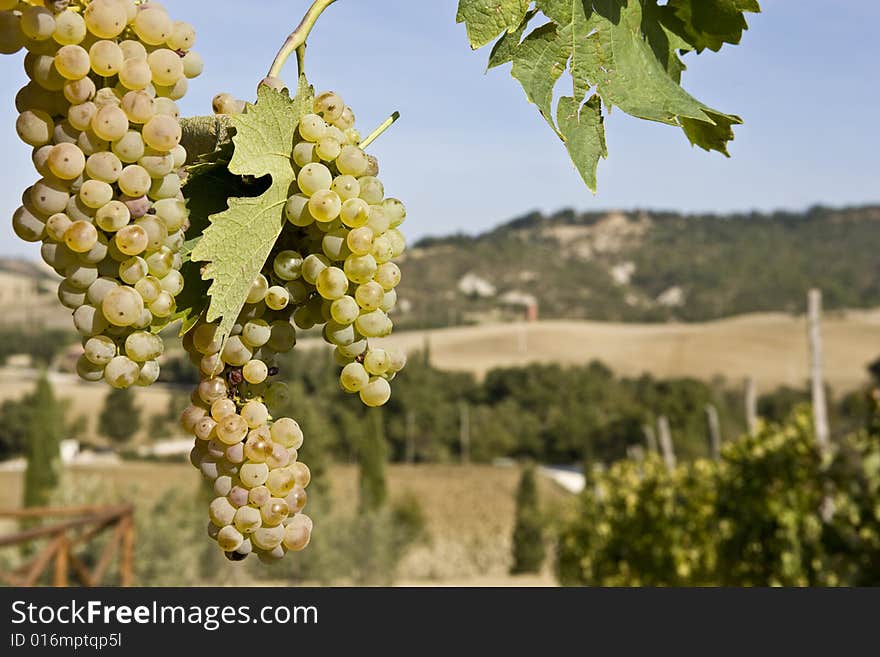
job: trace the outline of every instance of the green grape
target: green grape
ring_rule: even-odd
[[[95,83],[88,77],[80,80],[64,82],[63,93],[66,100],[72,104],[77,105],[90,101],[96,96],[96,88]]]
[[[382,302],[380,306],[381,310],[387,313],[391,312],[396,306],[397,302],[397,294],[396,290],[391,290],[386,292],[383,298]]]
[[[316,142],[324,136],[327,130],[327,125],[323,118],[315,114],[306,114],[301,119],[299,125],[299,132],[301,137],[308,142]]]
[[[358,179],[360,186],[360,197],[370,205],[375,205],[383,202],[384,196],[384,187],[380,180],[372,176],[364,176]]]
[[[316,279],[316,286],[319,293],[323,298],[330,300],[335,300],[344,296],[348,289],[349,282],[345,272],[337,267],[326,267],[318,275]]]
[[[290,294],[284,287],[278,286],[272,286],[266,291],[265,301],[266,305],[272,310],[278,311],[282,310],[288,306],[290,299]]]
[[[113,198],[114,194],[113,188],[107,183],[97,180],[86,180],[80,190],[79,197],[86,206],[95,210],[99,209],[110,202]]]
[[[102,311],[110,324],[121,327],[130,326],[138,321],[144,309],[144,303],[142,298],[133,288],[125,286],[118,286],[106,294],[101,305]]]
[[[387,353],[384,349],[369,349],[365,355],[363,365],[366,371],[371,375],[379,376],[384,374],[389,369],[390,359]]]
[[[189,51],[182,59],[184,76],[188,79],[193,79],[201,75],[204,69],[204,62],[202,57],[197,53],[193,51]]]
[[[304,195],[311,196],[320,190],[329,190],[333,180],[333,176],[328,168],[322,164],[318,163],[309,163],[302,168],[297,177],[297,184]]]
[[[77,144],[87,157],[97,153],[105,151],[111,146],[108,141],[101,139],[90,129],[85,131],[81,132],[77,140]]]
[[[133,23],[133,28],[140,40],[149,45],[156,46],[163,44],[171,38],[174,32],[174,25],[163,8],[157,7],[151,7],[149,5],[139,11]]]
[[[97,306],[101,304],[108,293],[118,287],[118,283],[114,278],[106,277],[99,277],[93,284],[89,286],[88,294],[89,302]]]
[[[147,122],[143,129],[143,138],[146,144],[152,148],[161,151],[170,151],[179,144],[182,134],[180,125],[174,117],[159,114],[155,116]]]
[[[116,345],[113,340],[103,335],[99,335],[88,339],[84,346],[84,354],[88,361],[93,364],[102,368],[109,364],[112,359],[116,357],[117,353]]]
[[[80,378],[88,382],[98,382],[104,380],[104,366],[96,365],[92,363],[82,354],[77,361],[76,366],[76,372]]]
[[[64,235],[64,241],[67,247],[75,253],[87,253],[97,243],[98,237],[98,233],[94,226],[90,223],[82,221],[77,221],[72,223]]]
[[[127,256],[135,256],[143,253],[146,249],[149,242],[149,238],[146,232],[142,227],[135,225],[128,225],[119,230],[116,234],[113,241],[121,253]]]
[[[366,226],[353,229],[349,232],[346,239],[347,245],[352,254],[359,255],[366,255],[372,251],[374,236],[372,229]]]
[[[269,470],[265,463],[246,463],[241,468],[239,474],[239,479],[244,487],[251,488],[265,484],[269,474]],[[242,423],[246,430],[246,425],[242,419]]]
[[[105,105],[98,109],[90,127],[98,138],[112,142],[120,139],[128,133],[129,123],[127,117],[120,107],[113,105]]]
[[[353,393],[359,392],[369,384],[370,377],[363,364],[352,362],[345,366],[342,370],[340,376],[340,382],[343,388],[347,391]]]
[[[285,532],[283,542],[284,547],[291,551],[302,551],[309,543],[313,526],[310,518],[300,513],[294,516],[289,524],[285,525]]]
[[[314,103],[314,112],[329,123],[336,122],[342,117],[345,105],[341,98],[336,94],[332,92],[323,92],[316,97]]]
[[[233,522],[236,528],[245,535],[251,534],[260,528],[262,523],[261,515],[259,510],[246,505],[240,507],[236,510]]]
[[[64,11],[54,15],[55,25],[55,29],[52,36],[56,42],[62,45],[76,45],[81,43],[85,39],[87,31],[85,22],[81,15],[72,11]]]
[[[374,205],[370,207],[369,218],[367,224],[373,231],[376,236],[384,235],[390,228],[390,220],[381,206]]]
[[[319,162],[320,160],[315,150],[315,144],[308,141],[301,141],[294,146],[292,154],[292,160],[298,167],[302,167],[308,164]]]
[[[258,529],[253,533],[252,537],[254,545],[262,550],[271,550],[281,545],[285,534],[285,528],[281,525],[279,520],[278,525],[270,527],[262,527]]]
[[[363,284],[369,282],[373,277],[378,267],[375,258],[370,254],[359,256],[353,254],[345,259],[344,268],[344,272],[353,283]]]
[[[293,349],[296,343],[296,333],[294,327],[287,321],[277,320],[270,325],[271,333],[266,345],[270,349],[276,352],[285,353]]]
[[[303,444],[303,433],[298,423],[294,420],[290,418],[281,418],[273,423],[270,429],[272,440],[285,447],[297,449]]]
[[[56,242],[63,242],[65,233],[73,222],[67,214],[63,213],[58,213],[50,217],[45,223],[46,234]],[[30,214],[23,207],[17,212],[24,211]],[[35,219],[39,220],[36,216]]]
[[[85,8],[84,19],[89,31],[97,37],[103,39],[114,39],[120,35],[126,27],[128,20],[127,12],[121,5],[114,0],[94,0]]]
[[[55,31],[55,21],[52,13],[44,7],[32,6],[26,6],[22,11],[20,21],[20,28],[23,34],[29,39],[36,41],[44,41],[50,39],[53,35]]]
[[[303,194],[295,194],[289,198],[285,207],[285,215],[288,221],[295,226],[304,227],[314,223],[315,219],[311,214],[309,210],[309,197]]]
[[[126,195],[135,197],[144,195],[149,189],[152,183],[149,173],[141,166],[132,164],[123,169],[118,179],[117,184],[121,192]],[[166,234],[162,239],[163,242],[167,237],[167,229]]]
[[[167,292],[163,290],[155,300],[149,304],[149,311],[156,317],[162,318],[170,316],[173,313],[176,306],[175,298]]]
[[[250,401],[245,403],[241,410],[241,416],[252,430],[265,425],[268,420],[269,415],[268,410],[265,405],[257,401]]]
[[[107,232],[115,232],[120,230],[129,224],[130,218],[130,212],[125,204],[119,201],[113,200],[108,203],[97,210],[95,217],[95,223],[98,227]]]
[[[361,400],[366,406],[373,407],[378,407],[384,405],[390,399],[391,393],[390,384],[384,378],[378,377],[373,377],[359,392]]]
[[[304,281],[310,284],[314,285],[320,272],[331,265],[329,259],[325,256],[321,254],[309,254],[303,261],[301,269],[301,274]]]
[[[337,218],[341,211],[342,204],[338,195],[334,192],[328,189],[322,189],[314,192],[310,197],[308,206],[310,214],[319,222],[330,222]]]
[[[169,153],[165,153],[151,149],[145,149],[145,154],[136,162],[147,171],[151,178],[156,179],[163,178],[174,170],[174,157]],[[169,229],[173,231],[177,230],[182,226],[186,216],[185,210],[179,214],[183,216],[178,223],[173,225],[175,227]],[[179,199],[161,199],[164,200],[171,200],[177,202]],[[167,220],[165,225],[170,225]]]
[[[38,242],[42,240],[48,229],[48,224],[24,207],[19,207],[13,215],[13,229],[17,236],[27,242]],[[67,218],[66,215],[52,215],[55,216],[62,216]]]
[[[346,106],[338,118],[333,122],[334,126],[343,131],[351,130],[354,126],[356,120],[353,112],[351,108]],[[360,141],[359,139],[355,141]]]
[[[268,375],[268,368],[264,362],[259,360],[251,360],[243,366],[242,373],[245,380],[249,383],[256,385],[263,383],[266,379]]]
[[[154,180],[149,192],[149,197],[156,200],[175,199],[179,194],[181,187],[181,179],[175,171],[159,179]]]
[[[244,344],[252,349],[258,349],[267,343],[271,337],[271,327],[265,320],[259,319],[253,319],[244,324],[240,338]]]
[[[147,61],[150,67],[154,84],[162,86],[173,86],[184,76],[184,66],[181,58],[177,53],[172,50],[162,48],[149,53]]]
[[[76,144],[79,136],[79,133],[67,120],[56,123],[53,133],[53,141],[57,144],[65,143],[72,144]]]
[[[67,80],[78,80],[86,77],[91,69],[91,64],[88,52],[78,45],[64,45],[56,53],[54,61],[56,70]]]
[[[380,271],[383,264],[393,264],[388,262],[393,256],[393,249],[390,240],[381,235],[374,240],[371,252],[377,263],[381,266],[377,272]]]
[[[341,228],[327,233],[323,238],[321,246],[323,253],[332,260],[339,262],[344,260],[351,252],[348,246],[347,241],[349,233],[347,229]]]
[[[16,122],[16,131],[20,139],[30,146],[38,147],[47,144],[52,140],[55,124],[51,117],[45,112],[41,110],[26,110],[20,114]]]
[[[340,213],[340,217],[343,224],[351,228],[358,228],[366,225],[369,219],[370,213],[370,206],[361,198],[346,200],[342,205]]]
[[[131,359],[137,362],[144,362],[155,359],[162,355],[164,351],[164,345],[160,337],[147,332],[139,331],[130,334],[125,341],[125,353]]]
[[[340,174],[353,176],[357,178],[363,175],[369,165],[367,157],[363,150],[357,146],[347,145],[341,148],[340,154],[336,160],[337,168]]]
[[[119,278],[124,282],[130,285],[134,285],[149,274],[146,261],[142,257],[135,256],[124,261],[119,265],[118,272]]]
[[[317,156],[322,160],[332,162],[340,155],[342,146],[339,141],[329,136],[325,136],[316,143],[314,151]]]
[[[119,159],[122,163],[131,164],[136,162],[145,154],[145,145],[141,134],[136,131],[129,130],[120,138],[112,143],[112,151]],[[147,180],[140,179],[141,185],[136,188],[139,193],[130,193],[123,191],[123,193],[129,196],[137,197],[145,195],[152,183],[147,173]]]
[[[58,298],[62,305],[67,308],[74,311],[85,303],[87,298],[86,291],[79,289],[75,287],[65,280],[59,285],[58,292]]]
[[[302,255],[298,252],[290,250],[285,250],[278,253],[273,261],[273,270],[276,276],[281,279],[287,281],[292,281],[300,278],[303,261]]]
[[[125,40],[119,43],[119,46],[123,53],[124,60],[132,59],[147,60],[147,52],[145,47],[141,42],[134,40]]]
[[[88,101],[82,104],[71,106],[67,114],[69,124],[75,129],[81,131],[88,130],[94,117],[97,112],[97,106],[92,102]]]
[[[109,325],[106,319],[103,315],[96,307],[89,305],[81,305],[75,311],[73,317],[75,329],[84,337],[91,337],[102,333],[107,329]]]
[[[335,178],[331,186],[331,190],[335,192],[343,202],[353,198],[358,198],[360,193],[360,185],[354,176],[346,175],[340,175]]]
[[[75,179],[82,174],[85,169],[86,158],[80,149],[74,144],[61,143],[53,147],[47,159],[47,165],[51,172],[58,178],[65,180],[71,180]]]
[[[18,52],[24,46],[25,38],[20,27],[20,18],[12,11],[0,11],[0,54],[13,54]]]
[[[144,90],[150,85],[152,74],[149,65],[146,60],[140,59],[125,59],[118,73],[118,78],[120,83],[125,89],[132,90]]]
[[[157,300],[163,290],[161,283],[157,278],[148,275],[140,279],[134,284],[135,290],[139,293],[146,304],[149,304]]]
[[[355,322],[355,327],[360,334],[368,338],[377,337],[381,337],[385,332],[387,325],[387,315],[382,311],[377,309],[360,315]]]
[[[181,293],[185,285],[185,281],[183,275],[175,269],[172,269],[166,276],[161,279],[161,285],[163,290],[175,297]]]
[[[91,69],[98,75],[104,77],[111,77],[117,74],[121,69],[125,59],[122,49],[114,41],[103,40],[93,43],[88,52]]]
[[[244,536],[234,527],[230,525],[221,528],[217,534],[216,541],[221,549],[228,553],[240,549],[245,541]]]
[[[227,339],[222,351],[222,358],[224,362],[235,367],[240,367],[247,363],[252,358],[253,354],[252,350],[244,343],[240,336],[232,336]]]
[[[375,275],[375,282],[379,283],[385,291],[391,291],[400,283],[401,277],[401,273],[399,267],[394,263],[390,262],[386,262],[379,266]]]

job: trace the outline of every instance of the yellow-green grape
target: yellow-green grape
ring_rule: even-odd
[[[154,205],[154,208],[158,217],[164,222],[169,232],[173,232],[181,229],[187,218],[187,211],[185,202],[178,199],[165,199],[157,201]]]
[[[359,256],[354,254],[345,259],[344,268],[345,273],[352,282],[362,284],[369,282],[373,278],[378,266],[374,257],[370,254]]]
[[[326,256],[319,254],[309,254],[303,261],[301,269],[301,274],[304,281],[310,284],[314,285],[319,274],[324,269],[330,265],[330,261]]]
[[[331,186],[331,190],[335,192],[343,202],[353,198],[358,198],[360,193],[360,186],[357,179],[353,176],[347,175],[340,175],[335,178]]]
[[[146,60],[148,55],[145,46],[137,40],[124,40],[118,44],[123,53],[124,59],[135,59]]]
[[[259,319],[253,319],[244,324],[241,335],[242,341],[248,346],[254,349],[258,349],[267,343],[271,337],[271,327],[265,320]]]
[[[278,320],[270,325],[271,332],[269,339],[266,344],[271,350],[281,353],[285,353],[293,349],[296,343],[296,333],[294,328],[288,321]]]
[[[265,301],[266,305],[272,310],[280,311],[287,307],[290,301],[290,294],[285,287],[278,286],[272,286],[266,291]]]
[[[245,364],[242,370],[242,374],[246,382],[255,385],[263,383],[268,376],[268,368],[264,362],[259,360],[252,360]]]
[[[98,75],[104,77],[111,77],[118,74],[125,60],[124,54],[122,50],[114,41],[105,40],[101,40],[94,43],[89,49],[88,53],[90,61],[90,68]]]
[[[227,398],[217,400],[211,405],[210,410],[211,416],[215,421],[219,421],[228,416],[236,413],[236,409],[235,402]]]
[[[128,225],[118,231],[114,238],[114,243],[121,253],[127,256],[135,256],[143,253],[146,249],[149,242],[149,238],[146,232],[142,227],[135,225]]]
[[[135,289],[141,296],[146,304],[150,304],[157,300],[160,295],[163,291],[160,280],[150,275],[144,277],[135,283]]]
[[[265,463],[267,458],[272,452],[272,446],[270,436],[265,428],[260,428],[250,432],[244,447],[244,453],[249,462],[258,463]],[[259,486],[252,490],[258,494],[264,490],[268,493],[268,489],[264,486]]]
[[[180,117],[180,110],[176,103],[171,99],[163,97],[155,97],[156,107],[156,113],[160,115],[168,116],[178,120]]]
[[[247,422],[239,415],[230,415],[223,418],[218,422],[216,430],[218,439],[225,444],[230,445],[240,442],[246,437],[248,430]]]
[[[87,28],[85,22],[80,14],[72,11],[64,11],[55,15],[55,30],[52,36],[55,41],[62,45],[74,45],[79,44],[86,38]]]
[[[78,45],[65,45],[60,48],[56,54],[54,63],[57,71],[67,80],[78,80],[86,77],[91,69],[91,64],[89,53],[83,48]]]
[[[285,215],[288,221],[292,224],[299,227],[304,227],[314,223],[315,219],[311,214],[309,210],[309,197],[303,194],[296,194],[289,197],[285,209]]]
[[[383,234],[390,229],[390,220],[382,207],[373,204],[370,208],[370,215],[367,224],[373,231],[376,236],[384,235]]]
[[[340,213],[340,217],[343,224],[351,228],[358,228],[366,225],[369,219],[370,211],[370,206],[362,198],[353,198],[345,201],[342,206]]]
[[[265,484],[269,474],[269,467],[264,463],[246,463],[240,468],[239,475],[239,479],[244,487],[251,488]],[[224,418],[225,422],[228,418]]]
[[[102,39],[114,39],[122,33],[128,22],[127,12],[122,5],[114,0],[93,0],[86,8],[84,15],[86,25],[91,33]]]
[[[221,528],[217,534],[216,540],[220,548],[226,552],[231,552],[240,548],[244,541],[244,537],[232,524]]]
[[[67,247],[75,253],[84,253],[89,251],[94,246],[98,239],[98,233],[94,226],[90,223],[82,221],[78,221],[72,223],[64,235],[64,241]]]
[[[250,534],[257,530],[261,527],[262,521],[261,515],[259,510],[249,506],[241,506],[235,511],[234,522],[236,528],[245,535]]]
[[[241,408],[241,416],[252,430],[264,425],[268,421],[269,413],[265,405],[256,401],[249,401]]]
[[[99,138],[91,129],[81,132],[77,140],[77,144],[83,151],[85,155],[90,156],[99,152],[106,151],[110,146],[109,142]]]
[[[20,28],[26,37],[35,41],[45,41],[53,36],[55,29],[55,21],[52,13],[44,7],[30,6],[26,6],[22,11],[20,22]]]
[[[126,260],[119,264],[119,278],[124,282],[130,285],[136,285],[138,281],[146,277],[149,273],[147,263],[140,257],[136,256]]]
[[[152,79],[155,84],[163,86],[170,86],[174,85],[183,77],[184,71],[184,66],[181,58],[175,51],[168,49],[159,49],[150,53],[147,60],[152,73]]]
[[[149,197],[158,200],[176,198],[180,192],[181,186],[181,180],[178,174],[175,172],[167,175],[159,179],[154,180],[149,192]]]
[[[162,289],[174,297],[178,296],[183,291],[185,284],[185,280],[182,274],[177,269],[173,269],[161,279]]]
[[[309,199],[309,212],[318,222],[330,222],[337,218],[341,211],[342,203],[338,195],[330,189],[322,189],[314,192]]]
[[[45,216],[49,216],[66,210],[70,196],[68,192],[68,186],[62,181],[53,180],[44,178],[33,185],[30,189],[29,200],[35,210]]]
[[[17,236],[28,242],[37,242],[41,241],[48,230],[48,220],[45,222],[26,208],[22,206],[16,210],[13,216],[13,228]],[[64,214],[52,215],[62,217],[70,221]]]
[[[86,206],[95,210],[101,208],[113,199],[114,192],[112,187],[107,183],[96,180],[86,180],[80,189],[79,197]]]
[[[322,297],[329,300],[335,300],[344,296],[348,289],[349,282],[345,272],[337,267],[327,267],[320,272],[316,279],[316,284],[317,290]]]
[[[48,144],[52,139],[55,126],[54,122],[47,112],[40,110],[26,110],[20,114],[16,122],[16,131],[20,139],[30,146],[38,147]]]
[[[50,238],[56,242],[64,242],[64,235],[73,222],[67,214],[63,213],[56,213],[48,218],[45,223],[45,227],[46,233]],[[22,206],[16,213],[17,214],[34,216]],[[33,217],[38,221],[40,219]]]
[[[171,34],[167,40],[167,46],[173,50],[181,50],[186,51],[193,47],[196,36],[194,28],[188,23],[181,21],[174,21]]]
[[[201,324],[193,333],[193,344],[197,351],[203,354],[211,354],[219,352],[222,346],[222,339],[218,332],[218,326],[215,324]]]
[[[124,203],[114,200],[99,208],[95,216],[95,223],[98,227],[107,232],[115,232],[120,230],[129,224],[130,218],[130,211]]]
[[[112,142],[121,139],[128,131],[129,126],[128,119],[124,112],[118,106],[112,105],[105,105],[97,110],[91,124],[91,128],[95,135],[101,139]]]
[[[107,151],[103,151],[94,153],[87,158],[86,165],[86,174],[93,179],[110,184],[116,183],[124,167],[118,157],[114,153]]]
[[[88,101],[82,104],[71,106],[67,112],[68,122],[74,129],[82,131],[90,128],[91,122],[97,112],[97,106],[93,103]]]
[[[204,62],[202,57],[194,51],[190,51],[182,58],[184,74],[187,79],[192,79],[201,75],[204,69]]]
[[[340,155],[342,146],[339,141],[329,136],[325,136],[316,143],[314,152],[321,160],[328,161],[333,161]]]
[[[359,177],[360,191],[360,197],[371,205],[375,205],[381,203],[384,197],[384,187],[380,180],[372,176]]]
[[[301,119],[299,125],[300,136],[306,141],[315,143],[323,137],[327,130],[327,125],[323,118],[315,114],[306,114]]]
[[[379,266],[375,275],[375,282],[379,283],[385,291],[391,291],[398,285],[401,279],[401,273],[399,267],[394,263],[390,262],[386,262]]]
[[[287,503],[290,515],[299,513],[306,505],[308,496],[304,488],[298,484],[297,484],[284,500]]]
[[[128,357],[137,362],[145,362],[160,357],[164,352],[164,344],[159,337],[144,331],[138,331],[129,335],[125,341],[125,352]]]
[[[382,311],[377,309],[360,315],[355,322],[355,327],[360,334],[367,338],[382,337],[386,330],[388,318],[386,314]]]
[[[313,526],[310,518],[300,513],[296,515],[292,518],[290,523],[285,526],[285,532],[283,542],[284,547],[291,551],[302,551],[309,543]]]
[[[246,302],[250,304],[255,304],[264,300],[266,296],[269,286],[267,279],[262,274],[258,274],[247,296]]]
[[[64,84],[63,93],[66,100],[72,104],[76,105],[89,101],[95,97],[96,93],[96,87],[94,82],[89,78],[85,78],[75,81],[68,81]]]
[[[130,164],[138,161],[145,154],[145,145],[142,136],[138,131],[130,130],[119,139],[113,142],[112,147],[112,151],[123,163]],[[140,196],[144,194],[138,194],[134,196]]]
[[[163,8],[157,6],[145,5],[138,13],[134,20],[132,27],[140,40],[149,45],[156,46],[163,44],[172,37],[174,27],[172,22]]]
[[[270,470],[265,484],[274,496],[283,498],[290,492],[297,483],[294,475],[289,469],[285,468]]]
[[[160,279],[165,277],[173,267],[174,263],[174,255],[168,247],[163,246],[156,251],[150,254],[145,258],[150,269],[150,273]],[[149,246],[149,236],[147,233],[147,242]]]
[[[372,246],[371,253],[380,267],[381,271],[381,264],[393,264],[389,262],[393,256],[393,249],[390,241],[383,235],[381,235],[375,239]]]
[[[363,226],[351,230],[348,234],[346,239],[348,247],[353,254],[358,255],[365,255],[371,252],[373,246],[374,234],[371,228]]]
[[[149,189],[152,181],[148,172],[142,167],[138,165],[129,165],[123,169],[118,179],[117,184],[122,193],[134,197],[143,196]]]
[[[123,97],[121,104],[121,108],[125,113],[131,123],[142,125],[148,122],[156,113],[156,101],[145,91],[129,91]]]
[[[369,349],[365,356],[363,366],[369,374],[377,376],[384,374],[388,370],[390,362],[389,356],[384,349]]]
[[[246,364],[252,358],[253,353],[243,341],[240,336],[232,336],[227,339],[222,351],[222,358],[224,362],[235,367],[240,367]]]
[[[146,144],[152,148],[162,151],[169,151],[176,147],[179,143],[182,135],[181,127],[176,119],[172,117],[164,115],[157,115],[148,121],[143,130],[143,138]]]
[[[214,524],[218,527],[224,527],[232,524],[236,509],[225,496],[214,498],[209,505],[209,517]]]
[[[386,379],[379,377],[373,377],[359,392],[361,400],[366,406],[373,407],[378,407],[384,405],[390,399],[391,393],[391,388],[389,383]]]
[[[117,354],[117,348],[115,342],[107,336],[95,336],[87,340],[84,346],[84,355],[91,363],[98,366],[105,367]]]
[[[319,162],[320,160],[315,151],[315,144],[308,141],[301,141],[294,146],[292,157],[293,162],[299,167],[302,167],[310,163]]]
[[[378,160],[375,156],[371,155],[367,155],[367,159],[368,165],[364,175],[374,177],[379,175],[379,167]]]
[[[137,163],[147,171],[151,178],[156,179],[162,178],[170,173],[174,170],[174,158],[172,154],[154,150],[155,149],[145,149],[144,154],[138,159]],[[173,228],[169,227],[169,230],[178,230],[183,224],[183,220]],[[186,214],[184,211],[184,219]],[[170,223],[166,221],[166,224]]]
[[[363,176],[369,165],[366,153],[357,146],[347,145],[341,149],[340,155],[336,158],[336,164],[340,174],[358,177]]]
[[[102,311],[106,318],[112,325],[121,327],[130,326],[139,319],[144,309],[143,299],[134,289],[126,286],[118,286],[106,295],[102,302]]]
[[[212,101],[212,107],[215,114],[222,115],[234,115],[241,114],[244,110],[244,103],[235,99],[233,96],[227,93],[220,93],[215,96]]]
[[[270,498],[265,504],[261,506],[260,510],[264,527],[272,527],[279,526],[289,516],[289,507],[284,498]]]
[[[71,180],[75,179],[82,174],[85,169],[86,158],[82,152],[76,145],[72,144],[62,143],[53,147],[48,156],[47,164],[53,175],[61,179],[67,180]]]
[[[321,245],[323,253],[329,258],[334,261],[343,261],[351,252],[347,244],[347,240],[349,232],[346,228],[341,228],[329,232],[323,237]]]
[[[115,388],[129,388],[137,382],[140,372],[139,366],[132,360],[124,356],[116,356],[106,366],[104,372],[105,381]]]
[[[397,257],[404,253],[406,249],[406,241],[400,230],[395,228],[390,230],[384,235],[389,241],[392,248],[393,257]]]
[[[303,261],[302,255],[298,252],[290,250],[285,250],[278,253],[275,257],[273,263],[273,270],[276,276],[285,281],[292,281],[300,278]]]
[[[347,391],[353,393],[359,392],[368,385],[370,378],[369,374],[363,365],[357,362],[352,362],[345,366],[340,373],[340,382],[343,388]]]
[[[333,180],[333,177],[330,171],[325,165],[318,163],[310,163],[303,167],[300,171],[297,177],[297,184],[304,195],[311,196],[321,190],[329,190]]]
[[[97,90],[94,101],[98,107],[102,107],[108,105],[119,107],[124,94],[125,93],[114,88],[104,87]]]
[[[380,307],[384,312],[388,313],[392,311],[396,306],[397,302],[397,294],[396,290],[391,290],[386,292],[384,296]]]
[[[347,131],[353,128],[356,120],[353,110],[349,107],[346,106],[341,113],[340,117],[333,122],[336,127],[343,131]]]
[[[274,422],[270,429],[272,440],[287,448],[299,449],[303,442],[303,433],[298,423],[294,420],[290,418],[281,418]]]
[[[314,103],[314,112],[329,123],[334,123],[342,117],[345,105],[341,98],[333,92],[323,92],[316,97]]]

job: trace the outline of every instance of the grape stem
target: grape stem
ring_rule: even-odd
[[[308,36],[322,12],[337,0],[315,0],[300,23],[287,39],[276,56],[267,76],[279,78],[281,70],[289,57],[304,45]],[[298,54],[298,61],[302,62],[302,54]]]
[[[359,146],[361,149],[365,149],[371,144],[389,128],[400,118],[400,113],[396,111],[391,114],[391,116],[387,119],[362,141],[360,142]]]

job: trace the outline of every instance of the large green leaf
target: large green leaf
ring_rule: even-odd
[[[535,0],[535,9],[527,12],[528,6],[489,0],[460,0],[458,20],[466,23],[472,47],[503,32],[493,47],[488,68],[512,61],[511,74],[519,81],[529,99],[564,143],[587,185],[595,192],[597,160],[606,155],[602,109],[616,107],[633,116],[680,127],[693,145],[728,155],[728,144],[733,138],[732,126],[741,123],[741,118],[709,107],[684,90],[679,82],[684,68],[680,53],[738,41],[745,26],[743,11],[760,11],[756,0],[672,0],[661,6],[657,0]],[[553,108],[556,83],[567,69],[572,79],[572,95],[561,100],[554,113]],[[522,38],[528,24],[538,11],[550,20]],[[582,104],[592,88],[597,96]]]
[[[256,105],[248,105],[246,112],[233,118],[232,123],[237,133],[233,136],[234,153],[228,167],[230,173],[259,179],[269,175],[272,184],[260,196],[228,198],[228,209],[208,217],[210,222],[192,252],[191,260],[207,263],[201,270],[202,279],[213,280],[209,289],[210,301],[206,316],[207,321],[220,320],[219,333],[227,336],[242,308],[252,284],[264,265],[285,224],[284,207],[296,179],[291,158],[295,132],[300,118],[311,109],[313,92],[305,81],[301,79],[297,96],[293,99],[266,86],[260,86]]]

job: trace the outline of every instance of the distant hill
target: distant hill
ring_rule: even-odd
[[[869,308],[880,304],[880,206],[833,209],[817,207],[802,213],[711,215],[685,215],[668,212],[577,213],[568,209],[548,217],[534,212],[474,237],[462,235],[424,239],[413,246],[402,259],[403,281],[398,291],[402,304],[396,322],[407,327],[430,327],[481,322],[524,313],[524,306],[537,299],[540,318],[654,322],[710,320],[744,313],[773,311],[796,312],[803,309],[806,289],[815,285],[824,291],[826,308]]]

